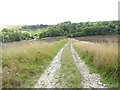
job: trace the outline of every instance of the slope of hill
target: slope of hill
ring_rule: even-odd
[[[6,28],[4,28],[1,32],[3,33],[0,33],[0,37],[5,39],[4,40],[4,41],[2,39],[2,42],[10,42],[17,41],[26,40],[37,39],[53,37],[63,36],[68,37],[90,36],[103,35],[118,35],[120,30],[120,27],[118,27],[118,24],[120,24],[120,21],[110,21],[94,22],[85,22],[75,23],[71,23],[70,21],[66,21],[68,22],[64,22],[56,25],[42,25],[44,24],[36,25],[31,25],[17,26],[13,26]]]

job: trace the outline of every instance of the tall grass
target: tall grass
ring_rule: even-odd
[[[75,42],[74,45],[77,51],[81,57],[82,58],[86,60],[87,60],[87,61],[89,65],[91,61],[92,62],[91,66],[94,66],[94,69],[98,69],[99,71],[103,72],[105,77],[108,77],[109,81],[111,79],[113,80],[114,78],[114,80],[117,84],[118,72],[118,42],[108,41],[105,43],[106,42],[102,43],[94,43],[90,42],[78,41],[80,42]]]
[[[27,81],[32,78],[36,75],[38,74],[41,75],[45,69],[46,68],[57,53],[63,46],[67,41],[65,40],[60,40],[62,41],[57,42],[59,41],[49,43],[47,42],[33,41],[35,42],[22,42],[14,43],[4,44],[3,47],[3,54],[2,58],[3,62],[3,88],[12,88],[23,87],[26,82]]]

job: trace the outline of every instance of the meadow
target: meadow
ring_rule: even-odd
[[[85,37],[78,37],[73,39],[55,38],[49,38],[51,39],[46,38],[38,40],[32,40],[15,42],[3,43],[2,48],[3,46],[2,56],[2,60],[3,60],[2,64],[3,68],[3,82],[2,84],[3,88],[19,88],[24,87],[29,88],[34,86],[38,79],[49,65],[58,52],[68,41],[68,40],[73,41],[73,45],[78,54],[83,61],[88,65],[91,74],[92,73],[97,73],[101,75],[102,79],[101,81],[108,84],[108,87],[113,88],[117,88],[118,86],[118,72],[119,74],[118,67],[118,42],[118,37],[116,36],[109,36],[110,38],[106,38],[107,36],[106,36],[102,38],[96,38],[99,36],[94,36],[95,40],[89,38],[93,38],[93,36]],[[68,45],[67,48],[64,50],[61,69],[60,74],[61,77],[59,83],[68,81],[68,87],[82,87],[80,86],[79,86],[81,75],[77,73],[77,70],[70,54],[70,48]],[[66,77],[62,78],[63,74]],[[76,81],[75,84],[71,82]],[[83,40],[80,39],[82,38]],[[69,78],[74,78],[72,79]]]
[[[119,39],[120,35],[97,35],[95,36],[90,36],[78,37],[74,37],[74,39],[81,41],[95,42],[102,42],[100,43],[105,42],[111,41],[115,42],[119,42]]]
[[[91,71],[92,72],[99,73],[102,77],[102,78],[108,82],[108,87],[110,87],[114,88],[118,87],[118,72],[119,74],[118,66],[119,68],[118,63],[118,38],[110,39],[112,38],[104,38],[106,37],[101,38],[101,41],[99,37],[98,42],[97,39],[95,41],[95,37],[94,35],[94,39],[92,42],[92,39],[90,40],[91,37],[87,38],[89,37],[84,38],[84,40],[86,39],[88,41],[86,41],[79,40],[82,38],[77,39],[74,43],[74,47],[78,53],[79,55],[85,62],[89,67],[89,68]],[[105,81],[104,83],[106,83]]]
[[[58,41],[47,42],[43,41],[25,41],[9,43],[4,43],[3,46],[3,53],[2,57],[3,63],[2,62],[3,70],[3,80],[2,87],[5,88],[14,88],[27,87],[31,87],[36,83],[35,79],[36,81],[39,77],[50,63],[51,61],[60,49],[64,46],[67,41],[65,40],[62,40]]]
[[[120,21],[109,21],[93,22],[89,22],[71,23],[70,21],[66,21],[55,25],[47,25],[39,24],[35,25],[11,26],[0,28],[0,41],[3,43],[1,47],[2,47],[2,60],[3,74],[2,87],[5,88],[14,88],[33,87],[38,79],[49,65],[60,49],[69,41],[73,41],[73,45],[75,49],[78,53],[80,57],[88,65],[91,72],[99,73],[102,77],[103,78],[102,82],[110,84],[107,86],[109,87],[116,88],[118,84],[118,77],[119,71],[118,69],[120,66],[118,65],[120,54],[118,55],[119,51],[118,44],[120,44],[119,38],[120,36],[118,32],[119,26],[118,28],[118,23],[120,23]],[[81,78],[78,79],[79,76],[77,72],[72,74],[72,71],[77,71],[70,55],[71,55],[70,51],[70,47],[68,46],[64,51],[63,56],[63,60],[60,75],[64,74],[66,78],[62,81],[68,81],[69,83],[68,87],[82,87],[78,84],[81,79]],[[70,78],[75,78],[72,82],[70,79]],[[72,85],[73,81],[77,82]],[[69,77],[66,76],[70,73]],[[69,39],[65,40],[67,38],[71,38]]]

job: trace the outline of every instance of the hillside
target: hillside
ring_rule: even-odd
[[[9,42],[25,40],[39,39],[43,38],[56,37],[60,36],[69,37],[89,36],[104,35],[115,35],[119,34],[120,27],[118,27],[118,25],[120,22],[120,21],[110,21],[94,22],[87,22],[73,23],[69,22],[71,21],[67,21],[56,25],[42,25],[44,24],[36,25],[31,25],[17,26],[5,28],[3,28],[0,34],[0,37],[5,39],[3,40],[2,38],[2,42]]]

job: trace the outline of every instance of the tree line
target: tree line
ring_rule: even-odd
[[[3,42],[11,42],[25,40],[38,39],[39,38],[39,34],[35,34],[28,32],[31,31],[35,31],[37,29],[41,29],[46,28],[50,25],[46,25],[40,24],[41,25],[38,24],[36,25],[25,25],[18,29],[19,30],[7,28],[3,28],[0,34],[0,41]]]
[[[25,25],[21,27],[21,28],[17,30],[6,28],[3,29],[0,33],[0,40],[3,42],[11,42],[24,40],[39,39],[47,37],[55,37],[59,36],[74,37],[86,36],[101,35],[115,35],[120,34],[120,27],[118,27],[120,23],[120,21],[111,21],[95,22],[87,22],[73,23],[69,22],[71,21],[67,21],[56,25],[42,25],[44,24],[36,25]],[[43,28],[48,29],[46,30],[41,33],[42,32],[34,34],[33,34],[29,32],[31,30],[40,29]]]
[[[5,28],[2,30],[2,33],[0,33],[1,41],[4,42],[11,42],[24,40],[28,40],[33,39],[33,35],[32,37],[29,32],[22,32],[9,29]]]
[[[20,30],[33,30],[37,29],[46,28],[50,26],[51,25],[47,25],[39,24],[41,25],[38,24],[36,25],[26,25],[22,26]]]
[[[75,37],[86,36],[101,35],[115,35],[119,34],[118,31],[120,30],[118,26],[118,23],[120,23],[119,21],[112,21],[96,22],[85,22],[75,23],[71,23],[70,21],[66,21],[68,22],[65,22],[52,26],[49,27],[47,31],[43,32],[39,35],[40,38],[47,37],[53,37],[60,36]]]

